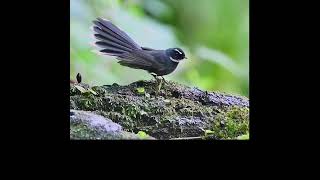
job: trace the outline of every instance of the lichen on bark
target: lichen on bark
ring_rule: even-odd
[[[70,91],[70,109],[92,111],[99,115],[103,116],[122,126],[125,131],[137,133],[142,130],[149,135],[157,139],[167,139],[189,137],[202,137],[205,139],[234,139],[249,132],[249,99],[245,97],[231,95],[223,93],[203,91],[197,88],[192,88],[169,81],[163,84],[159,92],[156,81],[139,81],[128,85],[122,86],[116,84],[92,87],[86,92],[79,91],[77,87],[78,86],[88,89],[88,85],[82,84],[71,84]],[[211,134],[205,134],[209,130]]]

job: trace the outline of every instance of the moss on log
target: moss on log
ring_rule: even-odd
[[[157,139],[180,139],[193,137],[201,139],[237,139],[237,137],[248,134],[249,130],[249,98],[216,92],[211,92],[203,91],[197,88],[192,88],[175,83],[170,81],[163,84],[160,91],[158,91],[158,84],[154,81],[139,81],[125,86],[116,85],[118,84],[90,87],[85,84],[70,84],[70,109],[88,111],[90,111],[109,119],[118,124],[122,127],[124,131],[131,132],[135,134],[142,131]],[[95,133],[89,134],[93,137],[89,139],[95,139]],[[74,131],[75,126],[71,126],[69,131]]]

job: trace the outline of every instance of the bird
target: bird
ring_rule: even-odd
[[[146,47],[141,47],[131,38],[123,31],[110,21],[99,17],[91,22],[93,22],[92,30],[94,31],[94,36],[95,40],[94,45],[99,48],[99,51],[95,51],[99,54],[113,56],[115,56],[118,61],[120,65],[136,69],[144,70],[151,74],[154,78],[160,77],[164,80],[163,76],[172,73],[176,69],[178,65],[182,60],[187,59],[184,52],[181,48],[170,48],[163,50],[158,50]]]

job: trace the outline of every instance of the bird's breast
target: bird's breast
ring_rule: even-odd
[[[177,67],[178,63],[176,62],[168,61],[168,63],[166,63],[164,67],[158,70],[158,72],[154,72],[159,76],[161,76],[169,74],[173,72]]]

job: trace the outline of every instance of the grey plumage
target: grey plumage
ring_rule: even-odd
[[[109,21],[101,19],[102,18],[96,18],[98,19],[93,21],[93,23],[97,26],[94,26],[94,31],[99,34],[95,34],[95,36],[98,40],[98,38],[107,45],[108,45],[108,42],[111,42],[116,43],[124,47],[132,50],[133,49],[141,49],[141,47],[134,42],[129,36]]]
[[[101,48],[100,52],[108,55],[115,56],[119,61],[120,65],[126,66],[137,69],[142,69],[147,71],[151,73],[154,73],[160,76],[168,74],[174,71],[178,64],[178,62],[173,62],[170,58],[170,54],[172,50],[157,50],[145,47],[141,47],[136,43],[124,32],[114,25],[109,21],[100,18],[96,18],[98,19],[93,21],[94,25],[93,30],[95,33],[94,35],[97,40],[94,44]]]

